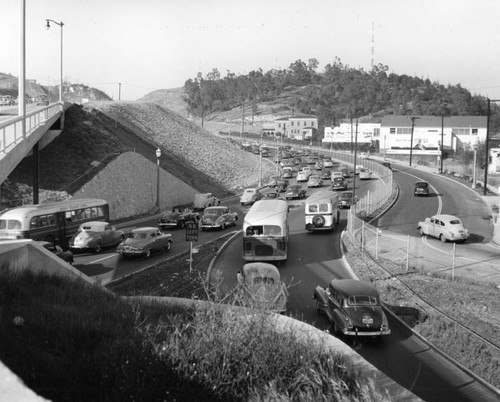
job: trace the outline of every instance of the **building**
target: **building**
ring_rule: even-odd
[[[485,141],[487,129],[487,116],[451,116],[447,117],[433,116],[405,116],[387,115],[382,119],[380,131],[380,149],[389,154],[409,154],[412,147],[412,154],[421,155],[438,155],[441,151],[441,143],[444,150],[456,151],[468,147],[473,147],[480,141]]]
[[[360,123],[356,126],[346,122],[336,127],[326,127],[324,133],[323,144],[340,143],[348,143],[353,142],[357,133],[357,143],[367,143],[378,140],[380,150],[387,154],[410,154],[410,148],[413,155],[441,155],[441,144],[443,144],[443,151],[455,151],[469,147],[473,148],[479,141],[485,141],[487,129],[487,116],[451,116],[447,117],[433,116],[417,116],[385,115],[380,123]]]
[[[299,115],[290,117],[286,117],[275,120],[275,134],[288,138],[299,140],[304,140],[311,139],[318,128],[318,120],[316,116],[303,114],[304,115]]]

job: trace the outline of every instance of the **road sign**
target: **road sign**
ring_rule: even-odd
[[[197,222],[187,222],[186,225],[186,241],[198,241],[198,230],[199,230]]]

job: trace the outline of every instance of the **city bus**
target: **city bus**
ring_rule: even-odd
[[[244,218],[243,227],[243,260],[248,261],[278,261],[287,259],[288,239],[289,232],[288,223],[288,205],[286,201],[277,199],[270,199],[268,200],[261,200],[254,203]]]
[[[109,222],[109,205],[105,200],[97,199],[71,199],[62,201],[32,205],[26,205],[5,210],[0,212],[0,240],[29,239],[47,241],[62,247],[66,247],[69,239],[78,229],[81,223],[92,221],[104,221]]]

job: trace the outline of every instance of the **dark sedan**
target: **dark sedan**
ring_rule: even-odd
[[[285,198],[286,200],[297,199],[301,199],[306,197],[306,191],[301,185],[295,184],[291,184],[293,185],[289,185],[285,192]]]
[[[176,228],[180,229],[184,228],[187,222],[194,222],[198,223],[199,219],[199,214],[196,212],[188,210],[176,210],[178,211],[172,210],[174,211],[165,213],[159,218],[158,223],[159,228],[163,231],[169,229]]]

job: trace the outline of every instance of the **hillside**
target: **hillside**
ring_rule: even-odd
[[[148,186],[150,194],[156,185],[155,180],[156,150],[159,146],[163,153],[159,163],[165,174],[162,173],[162,189],[166,189],[162,197],[165,207],[172,206],[169,201],[177,204],[183,200],[192,199],[193,192],[212,192],[220,197],[240,191],[258,181],[259,163],[257,156],[241,150],[226,140],[213,135],[175,113],[156,104],[143,102],[90,102],[83,106],[72,105],[66,113],[65,127],[60,136],[40,152],[40,188],[56,191],[64,191],[71,195],[100,197],[104,193],[108,202],[118,204],[127,198],[148,205],[137,205],[137,211],[148,211],[154,204],[154,198],[144,199],[144,187],[130,185],[127,179],[135,179]],[[6,186],[14,182],[32,185],[32,157],[27,157],[12,173]],[[114,178],[102,179],[107,167],[118,158],[120,169]],[[81,190],[100,175],[101,191],[94,186],[92,191],[82,194]],[[264,177],[274,173],[274,166],[264,164],[263,171]],[[184,197],[173,198],[172,193],[190,187]],[[172,189],[173,180],[164,175],[172,175],[184,184]],[[134,158],[127,160],[130,151],[141,156],[141,161]],[[10,198],[15,197],[10,190]]]

